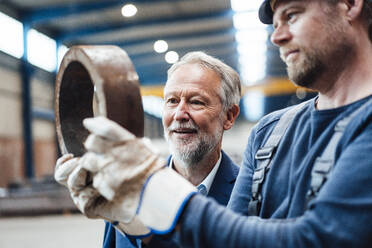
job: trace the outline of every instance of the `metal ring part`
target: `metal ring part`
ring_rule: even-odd
[[[98,115],[102,115],[118,123],[134,134],[138,137],[142,137],[144,130],[144,116],[138,80],[138,76],[130,59],[125,51],[115,46],[75,46],[70,48],[64,57],[61,64],[56,78],[55,101],[55,109],[56,127],[59,144],[62,154],[71,153],[76,156],[80,156],[85,153],[83,143],[89,134],[82,124],[83,119]]]

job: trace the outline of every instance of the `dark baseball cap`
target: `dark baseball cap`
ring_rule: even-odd
[[[273,22],[273,11],[271,5],[271,0],[264,0],[259,9],[259,18],[262,23],[267,24],[272,24]]]

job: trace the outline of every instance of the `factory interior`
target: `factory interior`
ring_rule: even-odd
[[[163,156],[168,156],[169,152],[163,136],[162,116],[163,90],[169,67],[187,53],[193,51],[202,51],[221,60],[236,70],[241,77],[242,93],[240,104],[241,111],[234,127],[224,134],[223,148],[239,165],[252,126],[262,117],[270,112],[296,104],[313,97],[315,93],[293,85],[287,78],[286,67],[280,59],[278,50],[270,41],[272,26],[260,23],[257,14],[261,1],[257,0],[58,0],[1,0],[0,5],[0,79],[0,247],[101,247],[104,223],[99,220],[88,220],[77,211],[66,189],[55,182],[53,176],[56,160],[61,154],[56,131],[55,102],[56,79],[60,64],[67,51],[74,46],[118,46],[127,53],[137,73],[144,113],[144,136],[150,138]],[[70,239],[57,234],[62,233],[70,234]]]

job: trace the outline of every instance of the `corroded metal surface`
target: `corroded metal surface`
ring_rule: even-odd
[[[56,128],[60,147],[63,154],[72,153],[76,156],[81,156],[85,151],[83,144],[89,133],[82,125],[82,119],[96,115],[103,115],[118,123],[139,137],[143,137],[144,123],[144,117],[138,81],[138,76],[127,54],[121,48],[114,46],[76,46],[71,48],[64,57],[58,72],[56,80],[55,101],[55,106]]]

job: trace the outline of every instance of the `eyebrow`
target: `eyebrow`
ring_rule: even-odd
[[[295,7],[299,7],[297,6],[300,5],[302,6],[303,2],[302,0],[285,0],[281,2],[286,2],[288,3],[287,6],[283,7],[283,9],[279,12],[275,12],[275,10],[274,9],[273,20],[274,22],[274,18],[275,14],[279,15],[279,19],[281,19],[284,14],[288,11],[288,9]],[[273,25],[275,24],[273,21]]]

